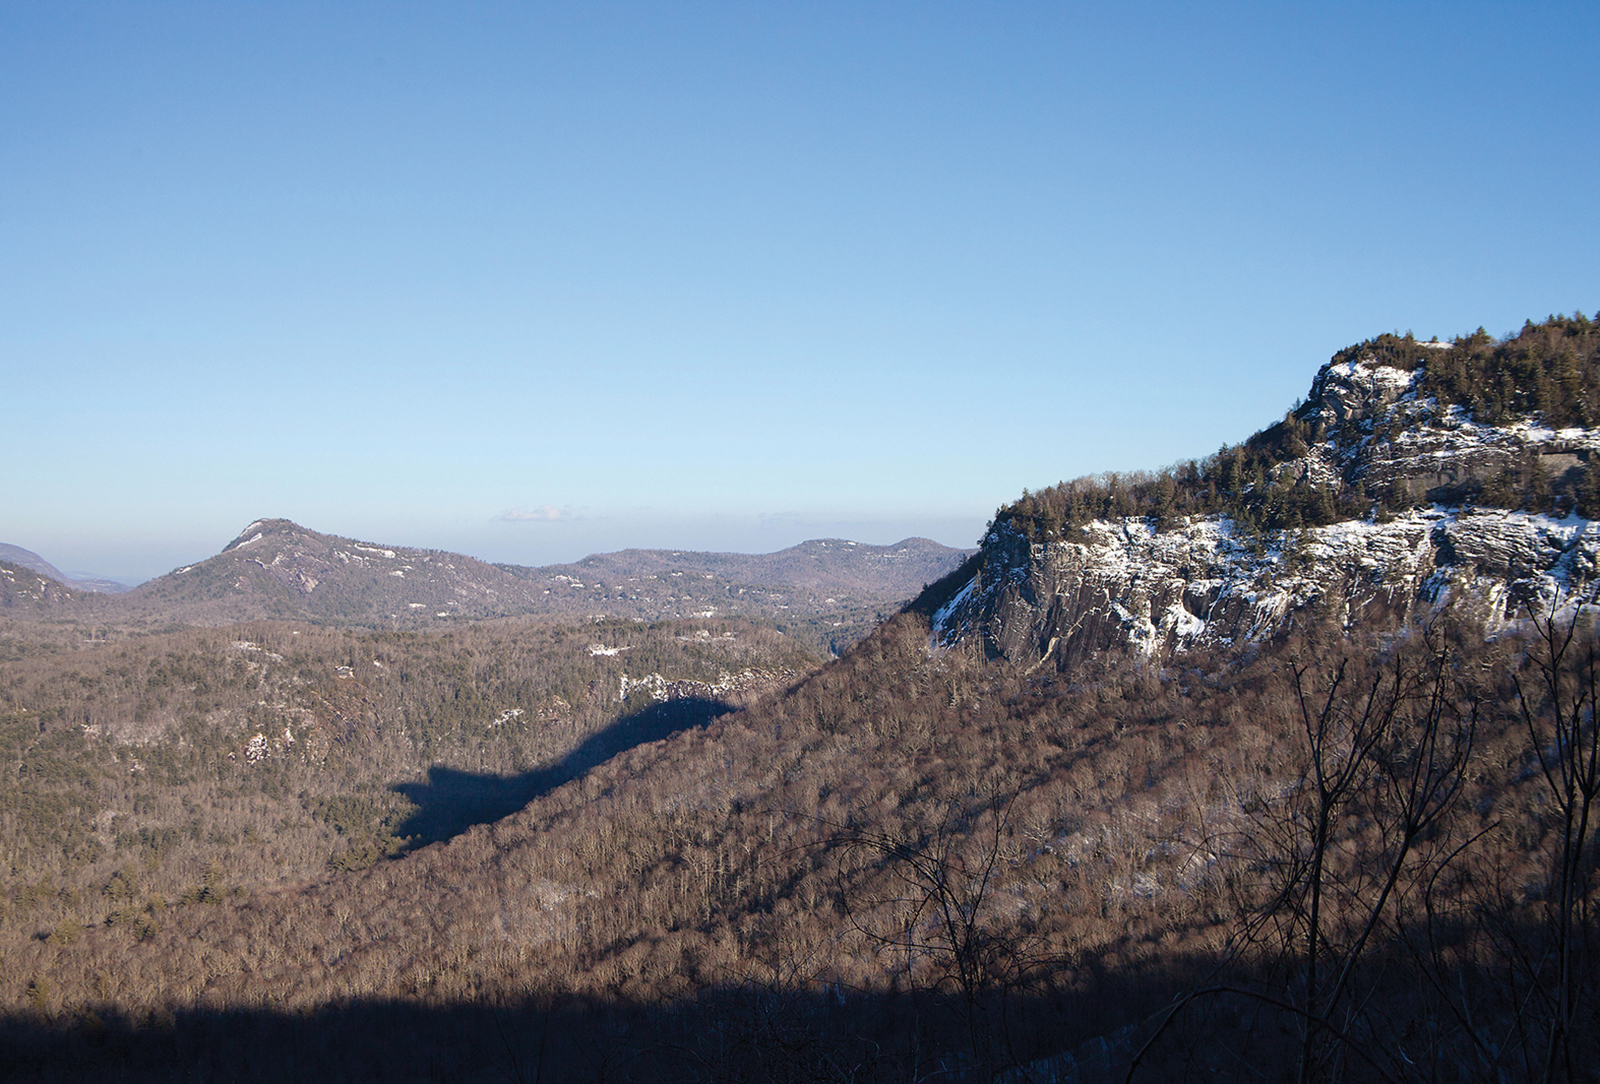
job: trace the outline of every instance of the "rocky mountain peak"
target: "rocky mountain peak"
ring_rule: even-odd
[[[1128,649],[1159,657],[1205,645],[1239,644],[1280,635],[1308,611],[1335,615],[1347,625],[1397,622],[1446,606],[1468,610],[1491,625],[1514,620],[1529,607],[1565,609],[1600,589],[1600,471],[1589,466],[1600,451],[1600,427],[1573,424],[1572,398],[1600,385],[1600,358],[1591,324],[1582,320],[1551,342],[1544,325],[1530,325],[1516,341],[1496,344],[1481,335],[1447,344],[1383,338],[1338,354],[1316,374],[1308,400],[1239,447],[1153,475],[1106,476],[1065,483],[1000,510],[984,539],[978,559],[928,595],[938,643],[972,642],[1028,667],[1067,667],[1099,652]],[[1565,400],[1538,381],[1568,380]],[[1532,338],[1522,354],[1510,348]]]
[[[262,541],[293,542],[326,541],[325,536],[309,530],[287,519],[279,518],[254,520],[219,552],[225,553],[250,546]]]
[[[1348,423],[1370,421],[1403,398],[1414,397],[1421,369],[1406,370],[1383,364],[1370,354],[1357,360],[1330,362],[1321,367],[1313,380],[1310,396],[1302,410],[1306,415],[1317,417],[1337,429]]]

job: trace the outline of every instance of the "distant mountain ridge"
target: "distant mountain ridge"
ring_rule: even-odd
[[[907,598],[949,571],[952,554],[968,554],[974,551],[953,549],[924,538],[911,537],[883,547],[837,538],[810,540],[777,552],[762,554],[633,549],[590,556],[572,564],[545,566],[540,572],[583,571],[600,578],[648,575],[677,570],[703,573],[754,584],[788,584],[826,590],[903,593]]]
[[[151,628],[172,624],[219,625],[267,617],[385,628],[425,629],[450,620],[479,620],[532,615],[564,615],[659,620],[692,617],[734,617],[777,624],[827,651],[852,643],[897,605],[958,566],[970,553],[916,537],[881,547],[839,539],[812,540],[776,553],[760,555],[661,550],[628,550],[542,568],[490,563],[460,554],[367,542],[313,531],[284,518],[253,521],[216,556],[175,570],[116,597],[58,590],[46,593],[33,586],[0,605],[14,614]]]
[[[33,569],[16,563],[0,560],[0,613],[16,616],[42,618],[52,616],[59,612],[69,610],[88,618],[91,611],[96,611],[100,597],[88,592],[79,592],[67,587],[63,583]]]
[[[128,585],[102,577],[75,577],[62,572],[37,553],[12,544],[0,543],[0,560],[25,568],[77,590],[116,594],[124,593],[131,589]]]

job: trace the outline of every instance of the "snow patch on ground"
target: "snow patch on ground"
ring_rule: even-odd
[[[489,728],[492,729],[501,727],[507,723],[524,715],[525,713],[524,709],[518,708],[511,708],[502,712],[489,724]]]

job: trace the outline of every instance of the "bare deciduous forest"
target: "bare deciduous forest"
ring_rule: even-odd
[[[85,732],[86,697],[43,726],[18,706],[7,715],[10,779],[27,783],[7,798],[9,885],[3,978],[13,1065],[25,1076],[164,1079],[175,1058],[224,1079],[276,1079],[315,1063],[360,1079],[472,1079],[501,1070],[554,1079],[833,1079],[982,1078],[1239,1077],[1246,1063],[1299,1079],[1585,1079],[1594,1033],[1593,813],[1597,795],[1593,631],[1534,620],[1531,637],[1486,643],[1478,629],[1418,628],[1385,644],[1312,629],[1248,660],[1191,658],[1162,669],[1122,662],[1067,681],[1008,674],[962,652],[928,654],[926,618],[910,611],[787,693],[636,747],[556,787],[505,819],[408,851],[404,790],[383,788],[403,760],[381,733],[315,736],[252,761],[151,710],[143,722],[174,737],[128,748]],[[406,720],[402,702],[365,718],[408,729],[409,743],[483,757],[472,769],[492,778],[540,761],[536,733],[489,740],[490,710],[441,708],[435,735]],[[427,649],[335,633],[260,627],[253,643],[284,658],[307,636],[333,674],[306,686],[330,705],[344,667],[382,662],[428,687]],[[10,692],[134,673],[132,657],[100,671],[29,660],[39,686],[10,679]],[[584,701],[586,646],[567,685],[541,685],[528,714]],[[182,634],[136,668],[147,690],[158,667],[177,677],[178,643],[200,658],[208,645]],[[499,632],[433,657],[472,670]],[[371,1047],[390,1028],[406,1036],[404,1057]]]

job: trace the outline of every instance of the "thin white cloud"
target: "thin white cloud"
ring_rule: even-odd
[[[496,519],[512,522],[545,522],[578,519],[570,510],[550,505],[543,505],[530,508],[517,508],[508,510],[500,514]]]

